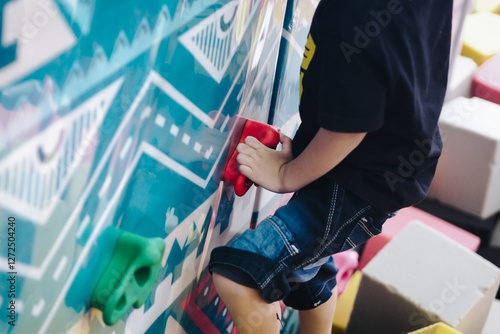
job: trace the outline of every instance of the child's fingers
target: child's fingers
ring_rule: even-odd
[[[245,176],[245,177],[252,178],[253,171],[252,168],[246,165],[239,165],[238,168],[239,172]]]
[[[253,162],[254,160],[252,156],[243,153],[239,153],[236,158],[237,162],[241,165],[245,165],[250,166]]]
[[[259,140],[254,137],[249,136],[245,138],[244,143],[251,147],[255,149],[259,149],[260,148],[265,147]]]
[[[239,144],[238,144],[236,149],[238,153],[238,155],[241,154],[246,154],[251,155],[255,149],[246,144],[242,143],[241,143]]]

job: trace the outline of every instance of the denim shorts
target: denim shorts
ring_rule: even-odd
[[[216,272],[238,283],[260,290],[265,301],[269,303],[282,299],[286,305],[301,310],[312,309],[327,301],[332,295],[331,291],[336,285],[336,277],[337,270],[331,255],[356,247],[381,232],[382,224],[393,215],[380,211],[336,183],[325,178],[321,178],[295,193],[288,204],[277,210],[274,216],[267,217],[253,230],[247,230],[228,245],[216,248],[212,251],[209,266],[210,272]]]

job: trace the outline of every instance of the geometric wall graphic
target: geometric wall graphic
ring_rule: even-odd
[[[51,125],[0,161],[0,205],[18,215],[23,216],[37,224],[45,224],[57,202],[60,198],[73,174],[90,146],[94,145],[93,140],[108,110],[124,80],[120,78],[62,117],[55,121]]]
[[[212,76],[216,82],[220,82],[234,55],[241,40],[241,37],[249,25],[258,7],[258,0],[233,0],[221,8],[179,37],[179,41],[190,51],[197,60],[207,71]]]
[[[16,326],[11,326],[0,314],[0,333],[135,333],[169,333],[210,334],[235,332],[234,324],[216,292],[206,267],[212,248],[228,243],[248,227],[253,217],[259,217],[258,207],[267,212],[279,197],[263,197],[256,206],[256,188],[252,188],[244,197],[236,197],[231,186],[220,187],[221,171],[234,131],[234,115],[264,121],[268,120],[274,88],[281,85],[278,66],[286,66],[289,56],[278,62],[285,14],[291,20],[299,0],[155,0],[18,0],[0,1],[1,33],[0,62],[0,220],[13,215],[17,220],[16,287]],[[113,326],[104,325],[100,312],[90,307],[89,299],[96,277],[85,279],[94,265],[105,266],[112,253],[108,250],[104,257],[95,256],[107,228],[120,229],[146,237],[162,237],[166,249],[160,271],[151,292],[141,309],[131,309]],[[294,127],[297,122],[294,107],[285,115],[286,101],[279,101],[279,126]],[[0,253],[0,281],[5,282],[8,277],[4,264],[8,262],[5,253]],[[6,310],[10,300],[3,284],[0,288],[0,308]],[[291,70],[287,81],[298,87],[298,70]],[[1,229],[0,236],[2,246],[7,230]],[[215,200],[221,194],[220,206]]]
[[[27,75],[55,57],[74,46],[77,41],[68,24],[63,17],[57,5],[55,0],[41,0],[37,1],[27,0],[1,1],[6,3],[4,7],[0,6],[0,16],[3,15],[2,27],[0,27],[0,44],[15,46],[16,50],[15,59],[4,67],[0,66],[0,88],[13,81]],[[46,41],[56,34],[58,38],[52,41],[50,47],[46,45]],[[0,64],[2,56],[0,52]]]

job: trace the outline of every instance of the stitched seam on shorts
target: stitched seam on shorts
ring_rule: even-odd
[[[321,245],[322,245],[326,242],[331,226],[332,221],[336,206],[336,202],[338,191],[338,184],[334,184],[334,189],[332,195],[332,200],[331,202],[329,214],[327,220],[327,225],[324,236],[320,244]],[[300,265],[295,268],[295,269],[302,268],[304,266]],[[306,265],[310,263],[311,262],[304,264]]]
[[[291,255],[295,254],[295,253],[292,248],[283,232],[280,230],[276,224],[273,219],[270,219],[268,220],[273,228],[278,234],[284,243],[287,250]]]
[[[285,257],[285,258],[280,261],[280,265],[272,272],[260,286],[260,289],[263,289],[275,276],[277,272],[281,270],[284,266],[284,261],[290,257],[288,256]]]
[[[352,248],[356,247],[356,245],[350,238],[349,236],[346,240],[346,241]]]
[[[327,283],[334,279],[335,279],[336,276],[334,276],[324,282],[323,286],[322,287],[322,288],[319,293],[315,294],[315,297],[318,297],[322,292],[326,286]]]
[[[284,234],[278,227],[273,219],[268,219],[271,223],[271,225],[276,231],[277,232],[284,243],[289,253],[289,254],[282,259],[280,260],[280,264],[266,279],[260,286],[261,289],[265,288],[265,287],[276,275],[285,265],[284,266],[284,261],[285,261],[291,256],[297,253],[293,251],[293,249],[286,238]]]
[[[374,237],[374,234],[365,226],[363,222],[359,221],[361,222],[358,223],[361,228],[371,237]]]
[[[321,243],[322,244],[326,242],[330,230],[333,217],[335,211],[337,194],[338,194],[338,186],[339,185],[335,184],[332,196],[332,201],[330,206],[330,210],[327,221],[327,224],[324,236]]]
[[[360,210],[347,221],[338,229],[336,233],[328,243],[324,245],[316,255],[311,259],[302,264],[301,264],[300,268],[316,260],[325,249],[335,240],[338,235],[342,230],[342,229],[350,223],[360,215],[369,209],[372,206],[368,206]]]

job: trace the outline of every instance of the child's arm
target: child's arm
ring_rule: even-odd
[[[325,174],[338,164],[353,150],[361,143],[367,133],[346,133],[334,132],[321,128],[306,148],[297,158],[293,159],[291,139],[281,133],[280,138],[283,147],[281,151],[276,151],[265,146],[253,137],[247,137],[244,143],[238,145],[237,149],[238,153],[237,159],[240,172],[257,184],[271,191],[279,193],[292,192],[297,190],[312,182]]]

